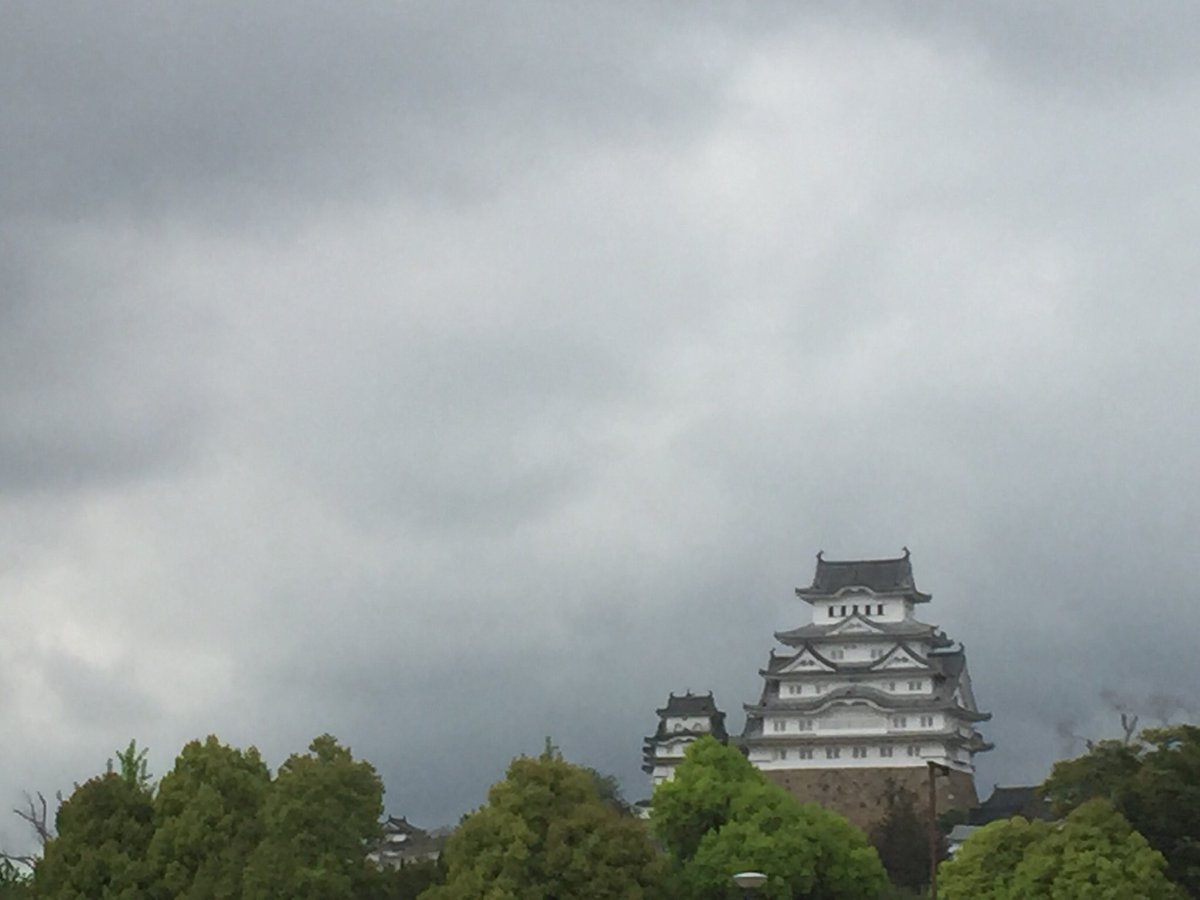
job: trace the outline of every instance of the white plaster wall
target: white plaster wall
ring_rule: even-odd
[[[802,759],[799,754],[802,745],[794,744],[783,747],[755,747],[750,752],[748,759],[757,769],[770,770],[915,767],[925,767],[930,760],[953,765],[957,769],[972,771],[969,755],[965,752],[952,756],[942,742],[914,740],[910,742],[885,744],[866,741],[857,744],[840,742],[835,745],[828,745],[817,742],[803,745],[813,751],[811,759]],[[837,746],[839,757],[831,759],[826,754],[826,746]],[[866,757],[855,758],[852,751],[855,746],[866,748]],[[880,749],[886,746],[892,748],[892,757],[881,756]],[[781,760],[776,752],[781,749],[787,749],[787,757]],[[912,756],[908,751],[910,745],[916,751]]]
[[[668,716],[665,720],[667,732],[686,731],[710,731],[711,722],[708,717],[694,716]]]
[[[853,614],[855,605],[867,619],[885,622],[899,622],[913,614],[913,603],[897,599],[881,599],[867,594],[845,595],[832,601],[822,601],[811,606],[812,621],[818,624],[832,624]],[[883,614],[877,612],[881,603],[883,607]]]

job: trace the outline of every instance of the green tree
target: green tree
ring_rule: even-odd
[[[193,740],[184,747],[175,762],[174,767],[161,781],[155,800],[156,829],[148,849],[148,862],[153,875],[153,896],[168,900],[242,896],[242,878],[247,862],[263,836],[262,809],[271,787],[270,772],[254,747],[244,751],[224,745],[213,735],[202,742]]]
[[[930,825],[927,817],[922,817],[917,811],[915,794],[892,784],[888,788],[885,798],[884,816],[871,832],[871,843],[876,849],[890,880],[894,885],[918,890],[928,885],[930,872]]]
[[[445,871],[443,866],[436,860],[417,860],[393,869],[384,869],[371,873],[366,884],[356,895],[356,900],[417,900],[428,888],[445,882]]]
[[[123,751],[117,751],[116,756],[119,766],[117,773],[128,783],[133,787],[152,793],[153,785],[148,769],[147,756],[149,751],[145,748],[137,749],[136,740],[131,739],[127,748]],[[111,758],[107,765],[107,771],[115,771]]]
[[[1050,802],[1052,812],[1057,816],[1065,816],[1084,802],[1097,797],[1115,799],[1118,793],[1125,789],[1142,766],[1140,744],[1105,739],[1092,745],[1087,753],[1075,759],[1058,761],[1053,767],[1051,774],[1041,787],[1041,793]]]
[[[712,737],[704,737],[692,743],[686,750],[684,762],[677,767],[673,778],[660,783],[654,791],[651,818],[654,831],[669,853],[678,860],[685,861],[693,857],[705,835],[729,822],[734,801],[747,788],[763,783],[762,776],[739,751],[722,744]]]
[[[1187,895],[1166,877],[1166,860],[1104,799],[1092,799],[1073,811],[1062,824],[1031,823],[1019,818],[986,826],[966,841],[956,858],[943,864],[939,872],[941,893],[946,900],[1022,900],[1034,897],[1061,900],[1180,900]]]
[[[137,900],[146,896],[148,877],[145,855],[154,830],[152,798],[147,788],[110,770],[80,785],[59,807],[56,817],[57,835],[46,843],[43,857],[35,867],[35,896],[63,900]]]
[[[801,804],[786,791],[767,782],[739,751],[707,738],[692,743],[672,779],[657,786],[651,815],[654,829],[676,864],[676,878],[685,897],[701,900],[740,896],[730,877],[733,872],[746,869],[762,870],[770,878],[759,894],[772,900],[807,897],[876,898],[887,888],[887,878],[875,850],[869,846],[863,833],[840,816],[813,804]]]
[[[466,818],[450,838],[443,856],[447,874],[446,883],[424,892],[421,900],[544,900],[549,897],[576,900],[662,898],[662,862],[653,848],[643,822],[619,813],[599,796],[593,773],[565,762],[551,750],[536,759],[520,757],[511,763],[505,779],[491,787],[486,805]]]
[[[248,900],[341,900],[355,897],[370,879],[371,872],[365,858],[368,844],[379,836],[383,786],[373,766],[368,762],[358,761],[328,733],[312,741],[308,754],[293,755],[282,765],[262,808],[263,838],[252,853],[243,878],[243,896]]]
[[[21,866],[6,858],[0,858],[0,900],[29,900],[33,895],[31,874]]]
[[[979,829],[963,844],[954,858],[943,863],[939,868],[939,895],[946,900],[1008,900],[1011,896],[1011,879],[1029,847],[1042,841],[1053,827],[1042,821],[1028,821],[1020,816],[1009,819],[993,822]]]
[[[1188,724],[1158,729],[1148,729],[1142,733],[1142,765],[1136,774],[1113,798],[1118,809],[1147,841],[1167,858],[1169,878],[1186,887],[1193,896],[1200,896],[1200,728]]]
[[[1042,789],[1057,814],[1064,815],[1092,798],[1107,798],[1137,832],[1166,857],[1169,877],[1189,890],[1194,896],[1200,896],[1200,728],[1189,724],[1144,730],[1135,742],[1101,741],[1081,757],[1057,763]]]

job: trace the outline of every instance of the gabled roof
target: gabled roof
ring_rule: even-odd
[[[865,560],[825,560],[822,552],[817,553],[817,562],[812,585],[807,588],[798,588],[796,592],[802,599],[810,600],[834,596],[847,589],[860,588],[876,594],[899,594],[907,597],[914,602],[927,602],[931,597],[917,590],[913,576],[909,551],[905,548],[903,556],[896,558]]]
[[[837,670],[837,666],[809,644],[802,644],[796,654],[789,656],[776,656],[773,651],[768,663],[768,669],[764,671],[760,670],[760,674],[779,672],[796,672],[829,673]],[[802,660],[811,660],[806,666]]]

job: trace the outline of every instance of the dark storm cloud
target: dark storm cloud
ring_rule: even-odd
[[[511,173],[547,166],[562,143],[611,140],[694,115],[709,74],[686,63],[689,22],[675,34],[668,15],[639,7],[532,4],[523,12],[482,4],[372,4],[351,14],[342,4],[317,2],[206,7],[80,3],[52,9],[37,3],[11,8],[0,47],[5,93],[3,208],[33,215],[75,215],[92,210],[170,216],[187,207],[266,211],[293,196],[323,201],[347,193],[358,199],[396,188],[441,201],[490,194]]]
[[[668,690],[713,688],[737,731],[774,631],[804,617],[790,589],[811,577],[812,556],[888,555],[909,544],[932,619],[965,643],[996,751],[981,761],[981,783],[1039,780],[1069,734],[1096,736],[1116,727],[1112,696],[1147,710],[1194,680],[1191,539],[1198,525],[1197,268],[1189,237],[1197,228],[1194,27],[1170,6],[1064,5],[752,5],[388,4],[350,15],[342,4],[179,7],[14,5],[0,34],[0,229],[0,495],[0,589],[26,631],[0,635],[3,730],[53,736],[3,758],[7,793],[84,779],[135,733],[161,773],[183,741],[213,731],[279,761],[328,729],[380,765],[392,810],[429,825],[454,821],[519,752],[538,752],[548,734],[573,758],[619,774],[640,797],[639,748]]]
[[[0,494],[71,490],[157,471],[188,452],[205,413],[204,378],[193,365],[197,342],[207,327],[202,317],[166,296],[129,282],[129,276],[141,263],[118,238],[81,229],[75,233],[35,226],[23,229],[12,221],[0,227],[5,238],[0,256]]]

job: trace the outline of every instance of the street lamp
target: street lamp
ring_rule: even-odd
[[[941,835],[937,820],[937,799],[935,778],[939,775],[949,776],[951,771],[947,765],[933,760],[927,760],[929,777],[928,781],[929,793],[929,848],[930,888],[929,895],[932,900],[937,900],[938,894],[938,885],[937,881],[938,867],[941,845]]]
[[[768,881],[768,876],[759,872],[748,871],[735,874],[732,876],[734,883],[744,891],[747,900],[754,897],[756,890],[764,885]]]

